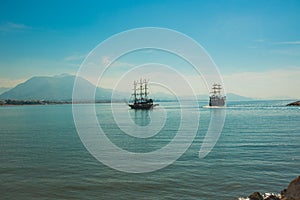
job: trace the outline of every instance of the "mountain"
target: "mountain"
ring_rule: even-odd
[[[1,87],[0,88],[0,95],[5,92],[9,90],[11,88]]]
[[[13,88],[7,91],[0,95],[0,99],[30,100],[35,100],[66,101],[70,101],[72,98],[73,89],[73,85],[75,80],[75,76],[69,75],[64,74],[64,75],[49,77],[35,77],[31,78],[25,82],[20,84]],[[81,100],[84,100],[86,91],[94,90],[95,86],[88,81],[80,77],[76,80],[78,80],[80,84],[79,92],[80,90],[80,96]],[[111,98],[112,90],[108,89],[101,88],[97,87],[95,98],[97,100],[110,100]],[[114,96],[118,97],[118,94]]]
[[[232,93],[227,93],[226,97],[228,98],[225,98],[229,101],[247,101],[256,100],[253,98],[247,97],[239,95]]]

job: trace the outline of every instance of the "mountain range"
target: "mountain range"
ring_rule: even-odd
[[[33,77],[11,89],[0,94],[0,99],[5,100],[5,99],[24,100],[37,100],[60,101],[71,101],[72,99],[73,88],[74,82],[76,77],[72,75],[64,74],[62,75],[49,77],[47,76],[43,76]],[[111,100],[111,97],[113,90],[104,88],[96,87],[95,100],[102,100],[106,101]],[[94,90],[95,86],[87,80],[79,77],[78,78],[82,99],[80,100],[84,101],[85,91]],[[176,98],[171,95],[163,93],[154,93],[153,97],[158,100],[173,100]],[[253,100],[253,99],[230,93],[226,95],[228,100]],[[131,94],[127,93],[116,91],[114,93],[114,98],[120,100],[124,99],[128,99]],[[203,100],[208,100],[208,95],[198,95],[198,99]]]
[[[37,100],[60,101],[72,101],[73,85],[76,77],[71,75],[61,75],[59,76],[48,77],[44,76],[38,77],[33,77],[28,80],[5,92],[0,95],[0,99],[28,100]],[[96,90],[96,94],[95,99],[100,100],[109,100],[112,94],[112,90],[98,87]],[[96,88],[93,84],[88,81],[84,79],[79,77],[78,80],[80,83],[83,99],[84,101],[84,91]]]

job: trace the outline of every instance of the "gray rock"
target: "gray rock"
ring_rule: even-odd
[[[271,195],[267,197],[263,200],[280,200],[280,198],[274,195]]]
[[[248,198],[251,200],[263,200],[264,199],[262,195],[258,192],[255,192],[251,194]]]
[[[300,101],[295,101],[297,102],[293,102],[286,105],[287,106],[300,106]]]
[[[291,181],[289,185],[288,184],[288,188],[282,191],[281,193],[283,197],[282,200],[300,200],[300,176],[298,176],[298,177]]]

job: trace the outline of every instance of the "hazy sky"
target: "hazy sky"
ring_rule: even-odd
[[[47,1],[12,1],[1,1],[0,14],[0,87],[11,87],[33,76],[42,75],[55,75],[65,73],[75,74],[84,58],[96,45],[114,34],[130,29],[144,27],[162,27],[177,30],[191,37],[204,47],[216,64],[223,76],[227,92],[232,92],[251,97],[266,98],[289,97],[300,98],[300,1],[284,0],[268,0],[202,1],[198,0],[192,1],[159,0],[143,1]]]

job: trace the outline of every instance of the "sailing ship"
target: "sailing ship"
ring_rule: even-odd
[[[153,107],[158,105],[159,104],[154,104],[153,99],[149,98],[148,95],[149,93],[148,82],[145,78],[144,80],[140,79],[140,81],[134,81],[134,85],[133,92],[132,97],[133,95],[133,100],[131,104],[128,104],[128,106],[132,109],[141,109],[148,110],[153,108]]]
[[[226,98],[226,96],[223,96],[221,93],[222,88],[220,84],[215,84],[217,83],[213,84],[212,90],[209,101],[209,106],[225,106]]]

